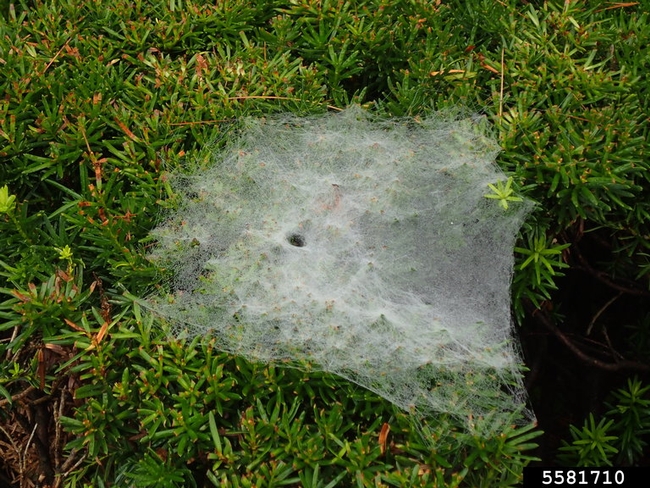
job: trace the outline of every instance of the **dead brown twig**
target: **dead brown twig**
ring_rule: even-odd
[[[69,439],[63,428],[61,420],[70,404],[69,386],[59,387],[57,383],[50,394],[46,394],[34,387],[29,387],[12,397],[11,406],[9,410],[9,420],[0,426],[0,455],[12,477],[9,483],[24,488],[31,488],[38,485],[53,488],[60,488],[72,472],[79,468],[86,457],[77,448],[65,453],[65,445]],[[9,404],[9,400],[3,399],[3,405]],[[0,486],[4,486],[1,479]]]

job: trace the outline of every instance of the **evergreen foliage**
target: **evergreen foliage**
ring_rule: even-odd
[[[648,144],[650,37],[647,6],[642,3],[394,0],[231,0],[215,2],[176,0],[21,0],[0,2],[0,478],[6,486],[102,486],[511,486],[520,481],[522,469],[536,455],[569,463],[634,464],[647,461],[650,328],[650,216]],[[491,123],[503,149],[497,161],[512,179],[494,191],[507,206],[509,188],[539,203],[523,230],[518,244],[512,303],[524,336],[533,335],[535,347],[523,341],[530,366],[530,389],[542,428],[553,429],[566,440],[562,449],[532,426],[508,430],[490,440],[463,435],[449,418],[432,418],[421,433],[436,441],[436,450],[423,446],[407,417],[371,393],[326,374],[253,364],[214,350],[209,341],[168,341],[165,331],[141,308],[138,300],[168,277],[144,257],[152,242],[146,238],[164,210],[176,204],[164,171],[178,167],[208,144],[224,144],[213,134],[229,132],[241,117],[283,112],[310,114],[341,109],[354,102],[386,115],[419,115],[447,107],[467,106]],[[585,368],[581,384],[599,381],[583,411],[573,410],[567,397],[573,363]],[[552,367],[561,371],[550,388],[541,380]],[[557,426],[558,410],[566,421],[560,433]],[[574,292],[583,288],[593,294],[586,298]],[[537,441],[547,450],[532,452]]]

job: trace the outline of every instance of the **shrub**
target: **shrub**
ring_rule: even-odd
[[[523,332],[538,326],[535,337],[554,337],[583,364],[623,375],[648,372],[648,293],[650,277],[648,175],[648,14],[644,5],[566,2],[420,1],[379,0],[296,2],[231,0],[227,2],[102,0],[98,2],[22,0],[0,4],[0,258],[0,419],[3,461],[16,480],[27,486],[30,479],[54,486],[150,485],[164,479],[169,486],[250,485],[305,486],[510,486],[519,480],[538,432],[530,427],[510,430],[493,439],[469,439],[447,418],[432,419],[424,434],[437,439],[437,450],[425,449],[405,415],[374,396],[332,376],[247,363],[211,349],[210,342],[168,341],[164,330],[140,309],[137,298],[164,282],[167,276],[144,258],[149,233],[164,207],[175,205],[164,170],[178,167],[206,143],[222,144],[218,136],[244,115],[262,116],[272,112],[317,113],[359,103],[385,114],[412,115],[461,104],[487,117],[504,147],[498,162],[509,173],[514,190],[540,203],[519,239],[513,304]],[[645,388],[634,381],[612,399],[614,407],[603,417],[594,411],[582,430],[573,428],[563,453],[595,463],[639,463],[646,438]],[[568,286],[565,279],[599,282],[599,294],[579,309],[562,300]],[[581,441],[597,434],[604,452],[586,453]],[[533,396],[561,398],[537,385]]]

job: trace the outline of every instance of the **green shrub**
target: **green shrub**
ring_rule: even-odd
[[[597,425],[592,413],[586,421],[582,429],[570,425],[572,443],[563,441],[563,445],[560,449],[559,459],[570,466],[602,466],[623,465],[635,465],[644,454],[650,429],[650,385],[644,387],[638,378],[628,380],[627,388],[622,388],[612,393],[614,404],[609,404],[610,409]]]
[[[168,341],[164,328],[140,308],[137,298],[165,282],[166,274],[146,260],[147,236],[164,208],[174,204],[163,170],[183,166],[185,156],[208,144],[221,144],[222,128],[247,115],[260,116],[273,112],[316,113],[358,103],[390,115],[416,114],[460,104],[484,115],[493,125],[503,148],[497,162],[510,174],[513,189],[540,203],[522,231],[513,283],[514,307],[521,324],[531,309],[562,334],[561,316],[568,306],[555,300],[563,272],[584,270],[609,290],[605,304],[619,293],[637,300],[605,351],[617,350],[630,363],[646,365],[650,326],[647,300],[650,276],[648,172],[648,14],[644,7],[558,0],[539,2],[358,0],[201,2],[178,0],[25,1],[0,3],[0,293],[0,435],[14,474],[60,486],[211,486],[330,486],[510,486],[517,483],[539,432],[530,426],[510,430],[493,439],[471,439],[446,418],[431,419],[423,434],[436,439],[436,450],[427,449],[406,416],[377,397],[342,380],[324,374],[248,363],[211,349],[210,342]],[[647,388],[635,381],[614,394],[611,410],[600,420],[591,415],[582,429],[574,427],[563,452],[566,462],[635,464],[642,456],[648,428]],[[621,322],[600,303],[580,312],[604,331]],[[38,431],[28,418],[50,419]]]

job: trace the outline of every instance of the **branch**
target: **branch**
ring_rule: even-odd
[[[597,270],[592,267],[584,257],[577,246],[572,245],[571,249],[577,258],[580,264],[574,267],[588,273],[609,287],[626,294],[638,296],[650,297],[650,291],[632,286],[625,286],[615,282],[605,273]]]
[[[551,332],[576,356],[584,362],[599,369],[618,372],[627,370],[631,371],[650,372],[650,365],[643,363],[623,359],[612,362],[606,362],[591,356],[583,351],[555,325],[546,312],[535,308],[530,304],[526,304],[527,311],[541,324]]]
[[[598,319],[612,303],[620,297],[624,293],[620,290],[619,293],[608,301],[604,306],[600,308],[597,312],[592,318],[586,331],[586,335],[589,336],[594,325]]]
[[[12,396],[10,400],[6,398],[0,399],[0,407],[2,407],[7,404],[15,402],[24,398],[28,396],[31,392],[35,390],[35,387],[29,385],[26,389],[19,393]]]

